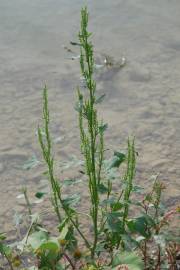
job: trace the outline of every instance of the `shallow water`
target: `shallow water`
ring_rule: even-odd
[[[141,0],[85,1],[75,0],[71,1],[63,0],[15,0],[11,1],[0,0],[0,155],[0,230],[10,231],[15,210],[21,211],[24,207],[16,198],[22,185],[27,185],[32,196],[43,180],[41,167],[26,171],[22,170],[22,166],[26,160],[34,154],[41,157],[36,135],[36,129],[41,117],[41,90],[44,84],[48,84],[52,119],[52,128],[57,147],[57,152],[62,160],[72,154],[79,154],[79,149],[77,145],[78,135],[76,116],[72,105],[75,101],[75,88],[79,81],[79,71],[78,60],[71,61],[70,57],[78,54],[78,48],[69,45],[69,41],[78,39],[76,34],[79,29],[79,13],[81,6],[87,3],[90,13],[90,30],[94,33],[93,38],[97,58],[104,53],[118,59],[125,55],[127,62],[126,66],[121,70],[109,69],[98,73],[98,87],[99,95],[105,92],[106,96],[104,103],[100,108],[101,114],[110,125],[106,136],[108,141],[108,148],[117,149],[125,149],[127,135],[135,135],[137,148],[139,155],[137,171],[137,182],[147,187],[151,185],[149,178],[152,173],[159,173],[167,188],[165,199],[167,205],[172,206],[172,196],[178,202],[180,196],[179,187],[180,169],[179,165],[180,155],[180,6],[180,0],[155,0],[147,1]],[[62,46],[69,46],[75,53],[68,53]]]

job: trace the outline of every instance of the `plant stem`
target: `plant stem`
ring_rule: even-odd
[[[26,203],[28,209],[29,215],[32,215],[31,205],[27,194],[27,189],[25,186],[23,189],[22,187],[22,192],[23,192]]]
[[[89,95],[85,102],[82,94],[78,90],[79,103],[82,105],[79,109],[79,123],[81,138],[81,148],[82,148],[86,163],[86,169],[87,175],[89,179],[89,188],[91,200],[92,207],[91,208],[91,214],[93,223],[94,231],[94,240],[92,250],[92,257],[93,259],[98,239],[98,217],[99,201],[98,186],[100,182],[101,174],[101,166],[102,168],[104,146],[103,141],[103,134],[100,135],[99,154],[99,172],[96,166],[97,142],[97,138],[99,131],[99,129],[97,117],[97,113],[95,107],[95,102],[96,98],[95,94],[96,90],[96,84],[93,78],[94,67],[93,48],[92,43],[88,41],[91,34],[87,31],[88,19],[88,13],[85,7],[81,12],[81,30],[79,34],[79,38],[81,46],[80,64],[81,68],[82,74],[84,78]],[[84,120],[85,118],[87,125],[87,131],[85,131]]]
[[[134,138],[131,143],[130,139],[129,138],[128,141],[128,150],[127,165],[127,169],[125,174],[124,179],[126,186],[124,192],[124,199],[125,207],[124,205],[123,223],[123,227],[125,230],[125,223],[127,216],[128,218],[129,208],[129,199],[132,191],[133,185],[133,181],[135,173],[135,168],[136,162],[134,144]]]
[[[51,145],[51,139],[49,131],[49,119],[48,100],[47,88],[45,85],[43,92],[43,110],[44,130],[44,134],[40,127],[38,127],[38,136],[43,155],[43,156],[48,168],[48,174],[51,186],[53,202],[54,208],[58,218],[59,222],[61,222],[61,216],[59,207],[58,202],[57,194],[55,186],[55,182],[56,182],[54,175],[54,160],[52,156]]]
[[[6,254],[5,252],[4,255],[8,263],[11,270],[15,270],[14,269],[10,260]]]
[[[73,270],[75,270],[75,268],[76,268],[74,264],[67,254],[65,253],[63,253],[63,255],[67,260],[71,266]]]
[[[87,248],[91,251],[91,246],[90,244],[84,235],[81,231],[76,223],[71,216],[71,213],[70,215],[68,209],[65,205],[64,207],[63,199],[62,201],[60,190],[59,185],[56,181],[56,188],[55,186],[57,194],[57,195],[63,209],[66,215],[69,219],[72,224],[75,228],[84,241]]]

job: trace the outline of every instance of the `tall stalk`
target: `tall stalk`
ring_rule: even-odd
[[[79,104],[78,108],[79,114],[79,122],[81,142],[81,149],[85,159],[86,169],[86,173],[88,177],[89,188],[91,201],[91,209],[90,211],[92,218],[94,230],[94,241],[92,249],[92,256],[93,258],[96,247],[98,239],[98,214],[99,202],[98,185],[100,184],[101,176],[101,170],[103,159],[104,144],[103,141],[103,126],[99,124],[97,117],[96,105],[97,101],[96,96],[96,83],[93,78],[94,70],[94,65],[93,46],[89,38],[92,34],[87,31],[88,21],[88,13],[85,7],[81,12],[81,28],[79,34],[79,39],[81,47],[80,60],[80,64],[81,70],[85,83],[85,85],[88,91],[87,93],[83,95],[78,88],[78,100]]]
[[[52,153],[52,147],[51,138],[49,130],[49,118],[48,99],[47,88],[45,85],[43,92],[43,118],[44,124],[42,130],[39,126],[38,129],[38,136],[40,145],[42,150],[43,156],[48,168],[48,174],[51,187],[52,195],[52,200],[55,212],[56,212],[59,222],[61,222],[61,218],[60,209],[58,201],[57,187],[56,180],[54,176],[54,159]]]
[[[131,141],[129,138],[128,140],[128,147],[127,164],[127,168],[124,177],[125,186],[124,195],[124,205],[123,222],[123,226],[125,229],[125,222],[129,212],[129,201],[130,197],[133,187],[133,181],[135,174],[136,161],[136,157],[134,143],[134,139]]]

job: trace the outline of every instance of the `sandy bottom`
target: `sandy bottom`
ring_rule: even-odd
[[[108,148],[115,150],[126,149],[127,135],[135,135],[137,151],[139,152],[136,182],[148,189],[153,184],[149,177],[154,173],[160,173],[159,178],[163,181],[167,188],[164,198],[166,205],[170,208],[180,200],[179,184],[180,168],[179,164],[180,156],[180,39],[179,31],[180,23],[180,1],[156,0],[149,1],[139,0],[110,0],[96,1],[87,1],[90,13],[90,29],[94,33],[93,38],[96,56],[103,58],[103,53],[110,55],[117,61],[124,55],[127,60],[126,66],[120,70],[116,68],[97,70],[99,96],[105,92],[106,96],[104,103],[100,107],[100,114],[109,125],[106,135]],[[41,121],[41,114],[42,88],[45,83],[49,86],[49,96],[52,124],[52,129],[57,158],[57,168],[62,161],[67,160],[73,155],[80,157],[80,153],[78,144],[79,138],[76,115],[74,111],[75,96],[75,88],[80,82],[78,59],[73,60],[69,58],[79,55],[78,48],[69,44],[70,40],[77,41],[76,34],[79,28],[79,11],[84,2],[80,0],[69,1],[65,0],[15,0],[11,1],[0,0],[0,150],[0,231],[12,231],[13,218],[16,211],[24,211],[24,203],[17,198],[22,186],[27,185],[31,201],[34,201],[34,193],[44,185],[42,173],[44,169],[42,165],[28,171],[22,169],[24,162],[34,155],[41,159],[36,133],[37,126]],[[62,46],[69,46],[74,53],[67,52]],[[74,176],[74,170],[70,169],[69,176]],[[87,196],[84,191],[84,202]]]

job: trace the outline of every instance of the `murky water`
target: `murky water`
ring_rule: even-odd
[[[106,93],[106,99],[100,110],[103,117],[109,124],[109,129],[106,135],[108,147],[114,149],[124,149],[127,137],[132,134],[136,136],[136,143],[139,156],[136,181],[148,187],[152,184],[148,178],[154,172],[159,173],[167,188],[165,199],[168,206],[172,205],[172,196],[178,201],[180,194],[179,190],[180,160],[180,19],[180,0],[174,0],[111,0],[96,1],[64,0],[15,0],[11,1],[0,0],[0,149],[0,230],[10,230],[14,212],[24,208],[16,198],[22,185],[27,185],[32,196],[43,179],[41,167],[26,171],[22,170],[23,163],[35,153],[40,158],[40,152],[37,141],[36,129],[41,117],[41,102],[42,88],[45,83],[49,86],[49,91],[53,133],[56,140],[57,153],[62,159],[73,154],[79,155],[77,122],[73,106],[75,102],[75,88],[79,81],[79,71],[78,60],[71,61],[71,55],[78,56],[78,48],[69,45],[70,40],[76,41],[79,28],[80,9],[86,2],[90,12],[90,30],[94,32],[93,39],[97,58],[105,53],[118,60],[124,55],[127,60],[127,64],[122,70],[107,69],[100,73],[98,77],[98,88],[99,94]],[[68,53],[62,46],[70,46],[74,53]]]

